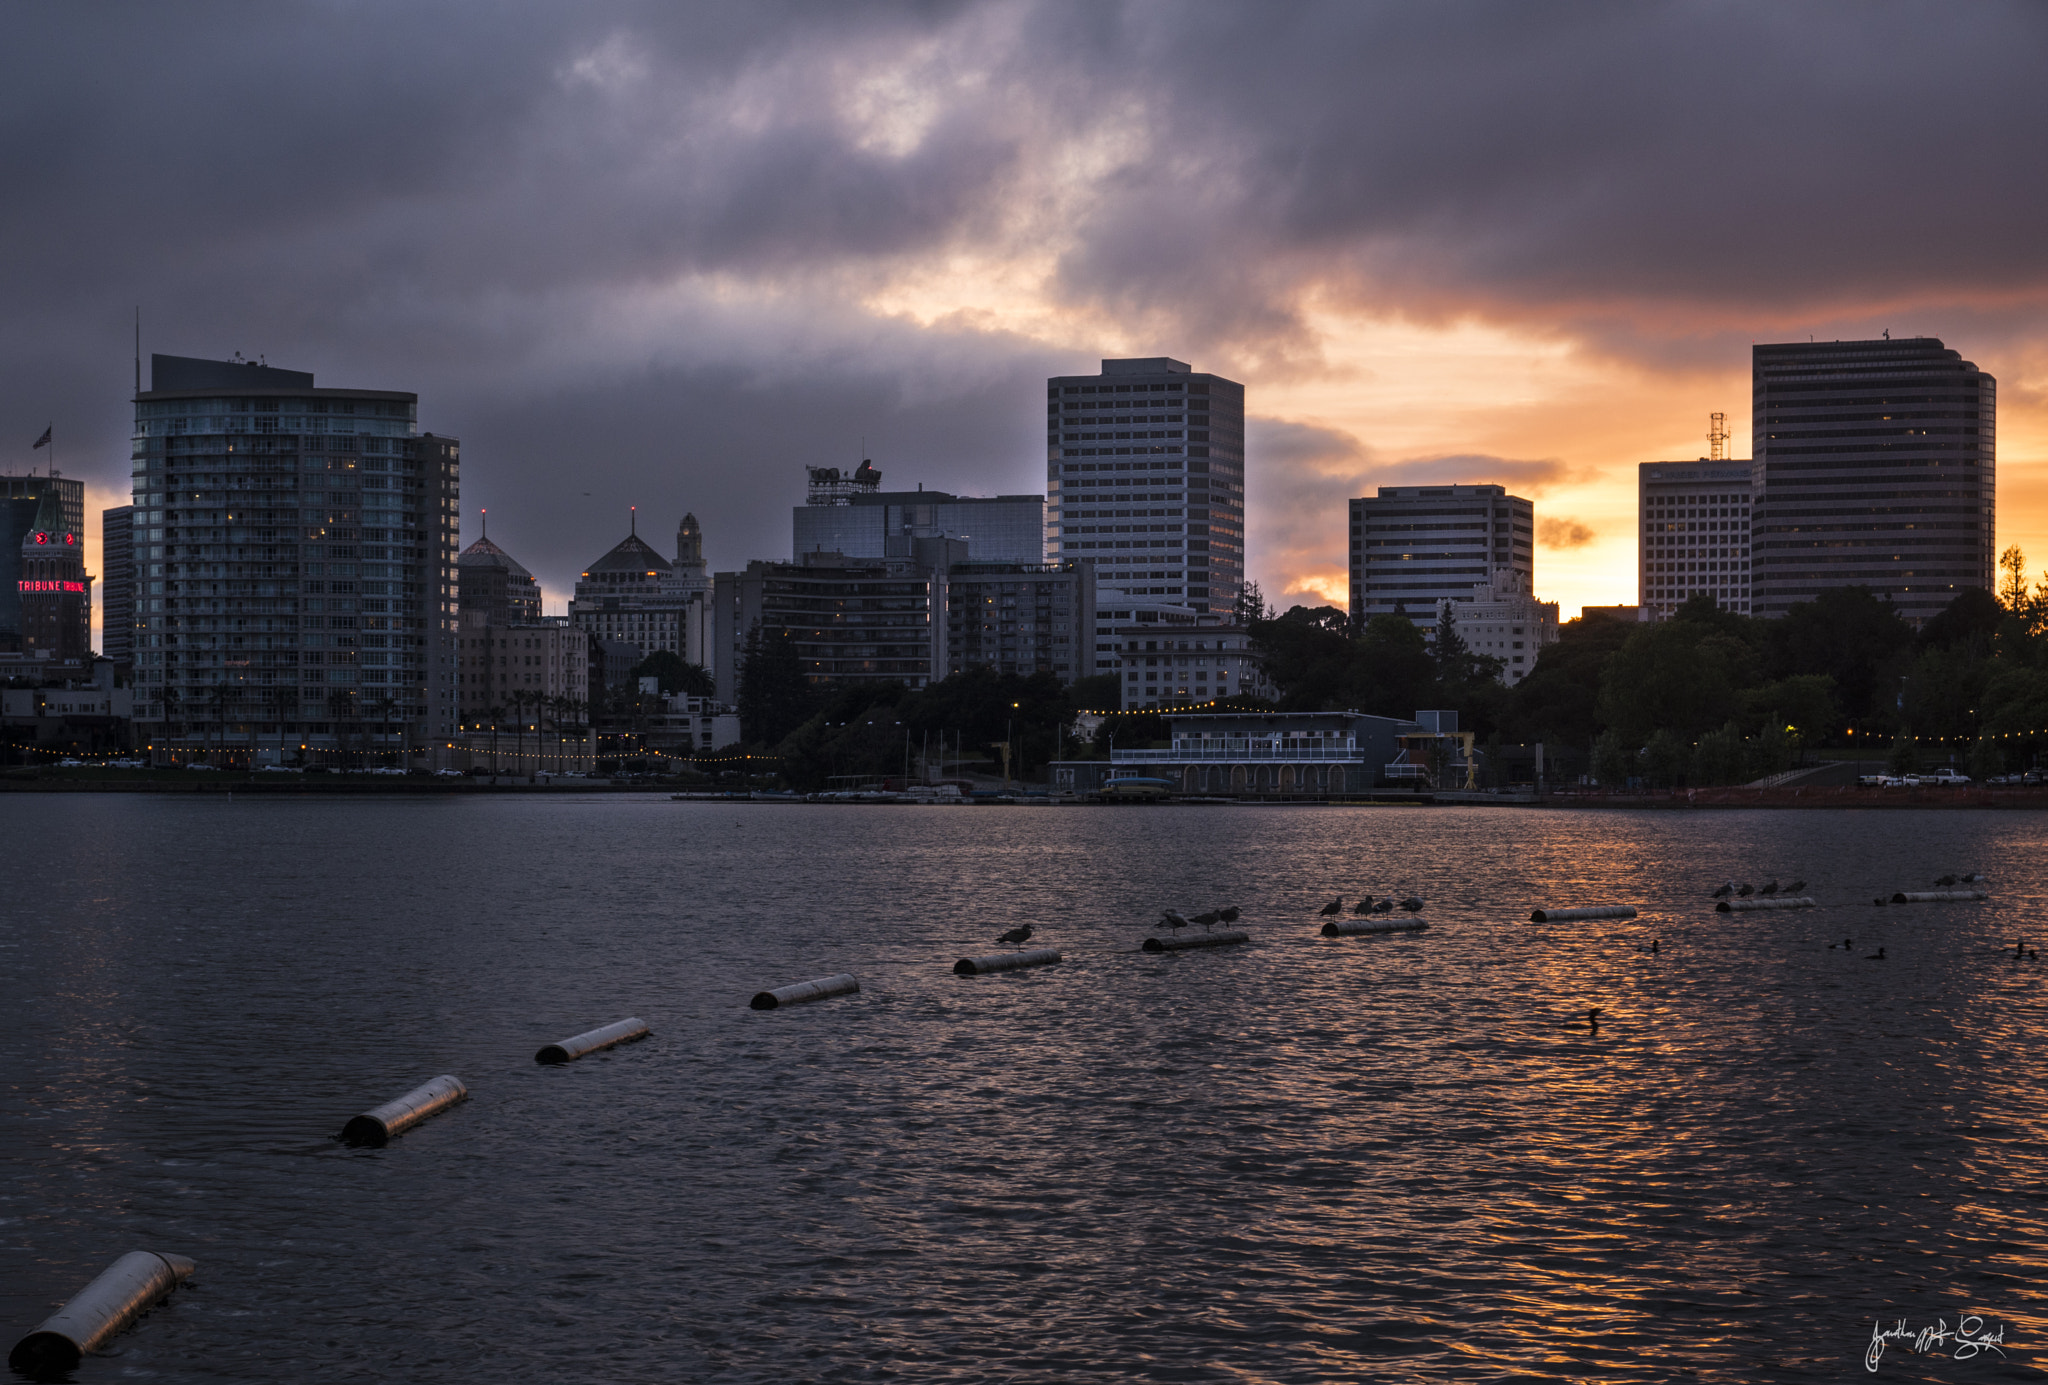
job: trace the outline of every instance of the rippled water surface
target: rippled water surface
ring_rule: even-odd
[[[80,1380],[548,1380],[1786,1381],[1857,1379],[1876,1319],[1923,1327],[1972,1311],[2005,1333],[2005,1361],[1886,1352],[1875,1379],[1967,1381],[2039,1378],[2044,1321],[2044,971],[2011,957],[2019,935],[2047,945],[2043,816],[1976,812],[1564,812],[1499,809],[824,807],[516,797],[370,801],[20,795],[0,800],[0,1327],[10,1341],[126,1249],[175,1249],[200,1262],[194,1283]],[[446,1071],[467,1081],[472,1099],[377,1152],[329,1140],[348,1116]],[[1161,957],[1134,950],[1159,908],[1243,907],[1250,946]],[[1425,897],[1422,935],[1323,940],[1315,909],[1366,890]],[[950,964],[1023,921],[1068,959],[1043,971],[960,979]],[[1824,909],[1716,916],[1705,894],[1724,878],[1805,880]],[[650,1021],[653,1039],[558,1069],[533,1064],[540,1044],[630,1014]],[[1871,908],[1872,895],[1972,869],[1990,874],[1991,902]],[[859,975],[861,994],[777,1013],[745,1008],[754,990],[843,971]],[[1531,906],[1618,901],[1643,907],[1635,921],[1532,925]]]

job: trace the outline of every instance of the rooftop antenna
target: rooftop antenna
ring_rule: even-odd
[[[134,365],[135,395],[139,397],[141,392],[140,383],[140,325],[139,304],[135,311],[134,344]]]
[[[488,536],[488,511],[486,507],[480,509],[480,514],[482,518],[482,538],[487,540]]]
[[[1726,416],[1724,412],[1715,412],[1710,415],[1710,426],[1708,437],[1710,446],[1709,461],[1727,461],[1727,444],[1730,435],[1726,423]]]
[[[630,515],[629,527],[631,535],[637,536],[637,506],[629,507]]]

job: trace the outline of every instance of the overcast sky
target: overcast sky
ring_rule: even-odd
[[[684,510],[698,514],[715,568],[787,554],[804,464],[876,459],[889,483],[987,494],[1043,490],[1042,380],[1119,355],[1171,355],[1247,383],[1249,565],[1274,600],[1344,600],[1344,498],[1393,481],[1503,481],[1537,501],[1539,594],[1565,605],[1634,600],[1634,464],[1703,453],[1709,411],[1725,410],[1746,457],[1751,342],[1914,333],[1938,336],[2001,379],[1999,536],[2048,566],[2048,329],[2044,329],[2048,8],[2029,4],[1068,4],[184,3],[13,4],[0,11],[0,471],[44,464],[28,445],[53,423],[59,464],[105,505],[125,502],[134,310],[147,353],[263,357],[332,385],[417,391],[422,427],[463,439],[464,543],[488,505],[493,536],[541,577],[558,611],[576,572],[622,537],[631,503],[665,548]]]

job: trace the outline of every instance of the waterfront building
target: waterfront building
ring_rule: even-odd
[[[919,487],[912,491],[885,492],[880,489],[881,473],[865,460],[860,467],[845,473],[834,467],[807,466],[807,503],[792,510],[792,556],[831,551],[857,562],[908,561],[918,540],[949,539],[966,543],[969,556],[982,562],[1038,565],[1042,561],[1045,502],[1041,495],[963,497]]]
[[[1691,462],[1653,462],[1638,464],[1639,604],[1655,619],[1667,618],[1688,599],[1702,594],[1711,597],[1725,609],[1745,614],[1752,612],[1752,513],[1756,503],[1757,469],[1750,461],[1701,459]]]
[[[651,704],[644,715],[644,728],[639,733],[644,748],[680,759],[713,751],[741,742],[740,718],[730,708],[708,698],[682,693],[662,695],[643,686],[643,696],[652,691]]]
[[[1119,590],[1134,599],[1160,598],[1204,614],[1233,612],[1245,580],[1244,386],[1214,374],[1195,373],[1186,362],[1163,358],[1103,359],[1100,375],[1052,376],[1048,381],[1048,489],[1043,542],[1047,560],[1078,559],[1095,564],[1099,588]]]
[[[750,632],[790,631],[807,677],[815,684],[900,679],[914,689],[924,687],[944,665],[943,623],[932,620],[934,588],[944,570],[948,539],[922,540],[927,559],[891,563],[855,559],[834,551],[805,552],[793,563],[754,561],[744,571],[715,574],[713,627],[721,634],[714,671],[717,702],[735,705]]]
[[[463,617],[479,612],[489,624],[501,626],[538,622],[542,615],[542,594],[538,582],[529,571],[488,538],[487,528],[481,537],[461,552],[458,562],[458,605]]]
[[[102,511],[102,621],[101,652],[114,663],[118,677],[126,683],[132,675],[134,597],[133,542],[133,505],[108,508]]]
[[[83,481],[56,476],[0,475],[0,652],[20,652],[23,638],[22,593],[24,543],[39,527],[46,532],[69,533],[79,539],[83,559],[84,487]],[[86,626],[85,643],[89,644],[90,605],[82,611]],[[45,497],[55,498],[55,514],[45,509]]]
[[[456,723],[455,648],[459,443],[416,428],[416,393],[315,387],[313,374],[256,364],[155,355],[150,390],[137,395],[133,442],[136,719],[164,761],[204,746],[256,745],[262,732],[319,753],[367,743],[396,749],[452,736]]]
[[[1916,624],[1936,614],[1967,589],[1995,587],[1996,381],[1934,337],[1841,342],[1766,344],[1753,346],[1753,451],[1761,492],[1754,517],[1752,595],[1754,613],[1772,618],[1832,587],[1867,586]]]
[[[63,528],[67,515],[56,488],[42,490],[34,517],[19,541],[17,558],[18,650],[24,657],[48,659],[53,667],[69,671],[64,676],[81,676],[91,662],[90,629],[90,578],[85,570],[83,532]]]
[[[1170,713],[1170,745],[1164,748],[1112,748],[1109,760],[1064,761],[1053,765],[1053,784],[1061,793],[1098,793],[1116,778],[1135,777],[1163,780],[1171,793],[1257,797],[1322,797],[1369,791],[1389,783],[1389,767],[1408,764],[1405,737],[1429,739],[1438,736],[1437,724],[1344,711],[1316,713]],[[1455,714],[1427,713],[1427,718],[1453,717],[1447,733],[1456,738]]]
[[[701,551],[701,533],[691,515],[678,528],[678,560],[674,564],[637,535],[637,514],[629,535],[580,575],[569,608],[569,620],[594,638],[637,645],[643,656],[662,649],[692,663],[707,667],[713,654],[711,610]]]
[[[588,633],[560,619],[494,623],[488,610],[476,607],[462,612],[458,644],[458,688],[461,724],[468,732],[505,722],[568,724],[586,721],[590,713],[591,650]]]
[[[1506,686],[1514,686],[1533,668],[1541,651],[1559,639],[1559,603],[1539,601],[1520,587],[1520,576],[1512,568],[1497,569],[1491,582],[1474,588],[1464,598],[1448,598],[1439,605],[1439,624],[1447,618],[1471,652],[1501,661],[1500,679]]]
[[[46,681],[47,662],[0,653],[0,681],[27,675],[36,687],[0,687],[0,740],[11,747],[32,748],[29,763],[48,763],[52,754],[67,751],[94,753],[127,747],[132,713],[132,688],[120,685],[112,659],[93,659],[87,675],[66,681]]]
[[[1497,574],[1509,572],[1518,592],[1535,591],[1533,559],[1534,523],[1532,502],[1508,494],[1502,485],[1380,486],[1376,496],[1351,499],[1349,611],[1355,629],[1377,615],[1404,614],[1419,625],[1432,622],[1440,601],[1470,599],[1474,590],[1502,580]]]

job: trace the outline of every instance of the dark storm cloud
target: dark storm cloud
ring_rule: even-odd
[[[355,4],[10,6],[0,19],[0,282],[0,465],[26,466],[32,435],[57,418],[68,468],[123,482],[130,313],[143,307],[146,349],[219,357],[240,349],[339,383],[419,389],[423,425],[464,436],[466,497],[492,497],[509,545],[555,586],[615,539],[617,524],[554,500],[649,495],[658,533],[694,507],[718,564],[783,553],[797,464],[874,452],[894,478],[985,492],[1036,486],[1039,377],[1093,366],[1095,323],[1224,373],[1320,369],[1310,309],[1512,323],[1654,363],[1727,366],[1752,337],[1880,322],[1934,332],[1959,315],[1993,333],[2031,334],[2044,290],[2039,238],[2048,190],[2031,172],[2048,96],[2036,75],[2048,13],[2030,6],[897,4]],[[1495,479],[1529,492],[1566,474],[1552,462],[1379,458],[1341,435],[1297,436],[1271,425],[1252,497],[1278,553],[1309,554],[1316,504],[1401,479]],[[964,255],[1018,262],[1056,256],[1036,340],[962,318],[932,329],[864,306],[870,295]]]

